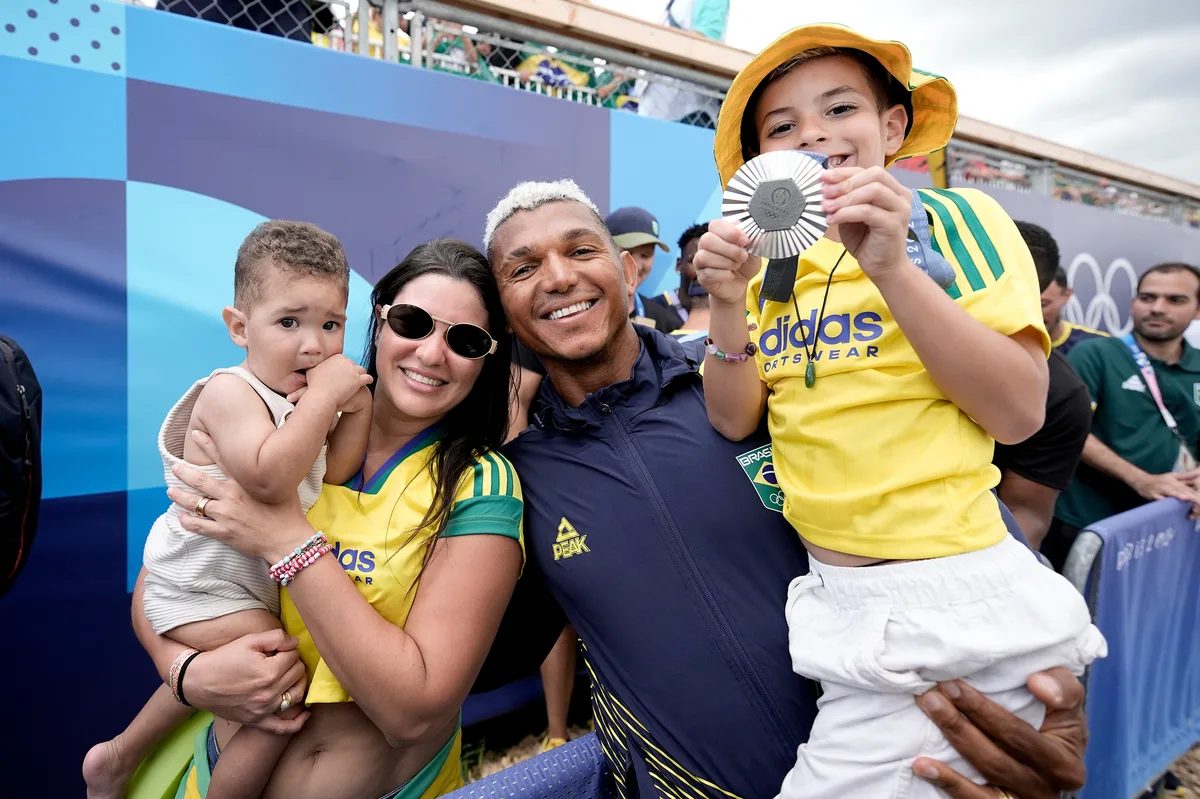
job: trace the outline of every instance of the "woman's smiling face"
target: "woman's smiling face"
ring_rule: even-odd
[[[400,416],[432,423],[437,422],[468,396],[483,367],[484,359],[469,359],[457,354],[447,346],[445,335],[448,324],[436,320],[434,330],[423,339],[415,340],[398,336],[384,320],[380,325],[375,343],[378,374],[375,397],[391,404]],[[436,273],[428,273],[411,280],[390,300],[389,304],[411,304],[423,309],[433,316],[457,323],[469,323],[488,330],[488,316],[483,300],[476,289],[469,283]]]

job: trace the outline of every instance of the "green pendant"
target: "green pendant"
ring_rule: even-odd
[[[807,388],[813,388],[816,379],[815,366],[814,362],[810,360],[807,364],[805,371],[804,381]]]

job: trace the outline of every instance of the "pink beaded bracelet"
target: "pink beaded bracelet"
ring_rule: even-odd
[[[328,543],[322,531],[317,531],[302,544],[271,567],[269,573],[272,579],[279,582],[281,576],[291,570],[291,565],[307,553],[315,550]]]
[[[285,586],[291,582],[299,572],[313,563],[322,556],[332,551],[332,547],[327,543],[319,547],[305,551],[301,556],[290,561],[287,567],[275,579],[281,586]]]

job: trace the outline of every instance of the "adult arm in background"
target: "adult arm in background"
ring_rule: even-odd
[[[543,376],[517,363],[513,363],[511,367],[512,377],[515,387],[514,397],[511,403],[508,436],[509,441],[528,427],[530,409],[537,395]]]
[[[511,371],[515,391],[510,403],[509,425],[507,440],[514,438],[529,425],[529,415],[545,375],[545,370],[538,356],[513,339]]]
[[[1082,462],[1108,476],[1122,481],[1144,499],[1152,501],[1168,497],[1173,497],[1192,504],[1194,509],[1200,507],[1200,493],[1194,485],[1200,474],[1200,470],[1184,473],[1151,474],[1132,463],[1117,453],[1092,432],[1087,438],[1082,455]],[[1067,360],[1086,386],[1090,394],[1093,411],[1103,399],[1104,361],[1108,353],[1107,339],[1090,339],[1075,346],[1067,356]]]
[[[505,535],[476,534],[439,537],[421,578],[414,601],[403,628],[383,618],[357,589],[334,558],[320,557],[289,582],[288,591],[326,665],[359,707],[384,734],[400,744],[418,743],[447,724],[460,710],[489,649],[522,567],[520,542]],[[186,530],[218,539],[248,556],[276,562],[315,533],[297,501],[271,505],[254,501],[233,480],[217,481],[184,464],[175,470],[181,481],[212,498],[205,508],[206,517],[180,517]],[[200,496],[174,487],[167,493],[183,507],[194,507]],[[198,433],[194,439],[214,463],[222,463],[210,437]]]
[[[490,651],[471,690],[474,694],[496,689],[514,681],[539,673],[539,670],[567,623],[565,615],[549,591],[536,567],[530,562],[519,580],[511,598]]]
[[[1050,381],[1045,422],[1040,430],[1023,442],[1012,445],[997,445],[993,461],[1002,473],[997,495],[1011,511],[1034,550],[1038,550],[1052,521],[1057,496],[1068,487],[1078,465],[1090,430],[1092,413],[1088,389],[1061,354],[1052,351],[1049,361]]]
[[[284,691],[298,697],[304,695],[306,680],[305,671],[296,648],[298,641],[281,630],[245,635],[211,652],[201,653],[192,660],[185,674],[184,693],[189,703],[224,719],[252,725],[271,732],[290,734],[298,731],[310,715],[306,712],[289,721],[276,716]],[[135,634],[154,662],[159,675],[166,683],[173,660],[187,648],[170,638],[156,634],[144,613],[143,598],[145,573],[144,568],[137,579],[133,595],[132,620]]]

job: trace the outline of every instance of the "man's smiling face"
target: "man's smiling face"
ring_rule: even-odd
[[[537,355],[563,361],[592,360],[602,355],[610,344],[629,323],[628,309],[636,279],[636,264],[628,253],[619,254],[602,221],[587,207],[575,201],[552,201],[532,210],[518,211],[498,228],[489,248],[503,306],[515,337]]]

